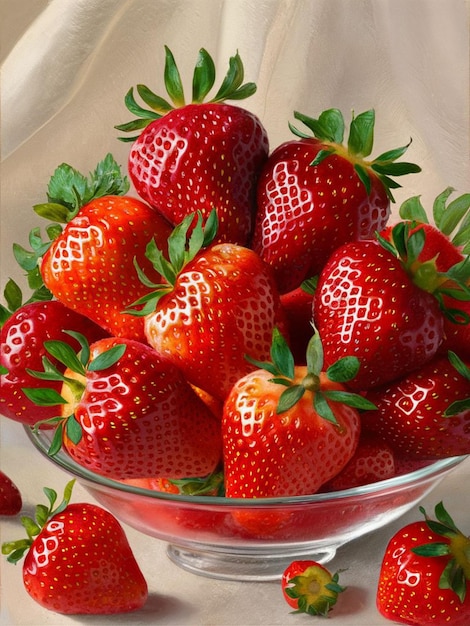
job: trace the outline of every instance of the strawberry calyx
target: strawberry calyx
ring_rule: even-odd
[[[470,322],[470,318],[468,314],[457,308],[449,308],[444,302],[443,296],[448,296],[458,301],[470,301],[470,257],[468,256],[453,265],[446,272],[438,271],[436,257],[423,262],[419,258],[425,246],[426,234],[424,230],[415,228],[417,222],[405,221],[400,221],[391,228],[389,240],[377,233],[376,236],[379,243],[387,250],[401,261],[403,267],[412,278],[413,282],[420,288],[435,296],[438,301],[444,315],[455,323],[466,324]]]
[[[73,487],[75,483],[75,479],[73,479],[66,484],[62,501],[55,507],[58,495],[57,492],[50,488],[43,489],[48,501],[49,505],[39,504],[36,506],[34,518],[27,516],[21,517],[21,522],[26,532],[28,538],[2,543],[2,554],[7,556],[7,561],[14,564],[18,562],[30,548],[35,538],[39,534],[46,524],[51,518],[65,510],[69,503],[71,498]]]
[[[459,598],[460,602],[464,602],[466,595],[468,581],[470,581],[470,537],[465,536],[456,526],[452,518],[446,510],[442,502],[435,506],[435,514],[436,520],[429,518],[424,508],[420,506],[420,511],[424,515],[427,526],[434,533],[445,538],[447,542],[434,542],[415,547],[411,551],[419,556],[430,557],[439,557],[446,556],[450,557],[440,577],[439,584],[440,589],[449,589],[455,592]]]
[[[161,251],[153,238],[146,247],[146,256],[160,275],[165,279],[165,283],[154,283],[150,281],[134,259],[134,264],[140,281],[152,291],[131,304],[124,312],[136,316],[145,316],[154,312],[160,299],[173,290],[178,276],[185,266],[196,257],[202,249],[208,247],[214,240],[217,233],[218,223],[217,211],[213,208],[204,224],[201,211],[187,215],[174,229],[168,239],[168,260]]]
[[[462,194],[448,203],[447,201],[455,189],[451,187],[448,187],[436,197],[433,203],[432,209],[432,213],[434,224],[443,234],[447,236],[453,245],[461,250],[462,254],[470,254],[470,193]],[[421,202],[420,196],[414,196],[404,201],[399,210],[399,214],[402,219],[416,223],[430,224],[428,215]]]
[[[288,581],[284,591],[287,596],[292,599],[297,601],[298,608],[291,613],[306,613],[313,616],[322,616],[326,617],[337,601],[339,594],[343,592],[346,588],[339,584],[339,572],[332,574],[325,568],[319,565],[309,565],[302,574],[295,576]]]
[[[73,331],[64,331],[78,341],[80,345],[80,349],[77,354],[70,345],[60,340],[49,340],[44,342],[44,346],[47,352],[61,363],[70,371],[74,373],[76,377],[66,376],[56,367],[46,355],[42,357],[43,371],[25,369],[29,375],[35,378],[46,381],[63,381],[71,391],[72,402],[64,397],[54,389],[45,387],[21,388],[29,400],[39,406],[51,406],[71,405],[72,412],[67,416],[62,415],[38,421],[33,428],[36,433],[40,427],[44,425],[55,426],[55,431],[48,452],[48,456],[54,456],[61,449],[64,432],[73,443],[78,444],[82,437],[82,428],[76,419],[73,411],[83,395],[87,371],[102,371],[116,363],[124,353],[126,348],[125,344],[117,344],[90,360],[90,351],[88,341],[83,334]]]
[[[258,361],[245,354],[245,357],[249,362],[260,369],[264,369],[273,375],[271,382],[282,385],[286,387],[279,399],[276,413],[281,414],[292,408],[304,395],[308,391],[312,393],[314,409],[318,415],[334,424],[338,422],[327,400],[339,402],[360,410],[370,410],[376,408],[374,404],[362,396],[346,390],[330,389],[325,389],[320,376],[323,372],[323,348],[318,332],[314,332],[308,344],[306,354],[307,374],[300,383],[295,381],[295,363],[293,355],[285,339],[278,328],[274,328],[270,354],[271,362]],[[355,377],[360,365],[359,359],[352,356],[347,356],[340,359],[325,370],[326,377],[331,381],[337,383],[345,383]]]
[[[224,496],[224,476],[222,471],[217,471],[205,477],[193,477],[181,479],[166,479],[168,483],[174,486],[178,489],[178,493],[185,495],[211,495]]]
[[[448,351],[448,358],[454,368],[458,374],[470,382],[470,367],[464,363],[460,357],[454,351]],[[452,402],[443,413],[443,417],[451,417],[470,409],[470,395],[469,397]]]
[[[412,141],[401,147],[387,151],[372,160],[365,160],[372,152],[374,139],[375,111],[371,109],[357,115],[352,114],[347,144],[344,145],[345,124],[342,112],[335,108],[323,111],[317,119],[305,115],[294,110],[294,117],[305,125],[324,145],[310,165],[317,166],[324,160],[333,154],[337,154],[352,162],[356,173],[363,184],[368,194],[372,191],[371,172],[382,182],[390,202],[395,202],[391,190],[402,186],[391,177],[421,172],[421,168],[412,162],[396,162],[407,150]],[[289,123],[290,130],[297,136],[304,139],[308,139],[312,136],[303,132],[296,128],[293,124]]]
[[[65,162],[58,166],[49,180],[47,194],[48,202],[34,205],[33,210],[40,216],[57,223],[67,223],[75,217],[81,208],[93,200],[110,195],[125,195],[130,188],[130,184],[127,177],[122,175],[120,167],[115,160],[110,152],[97,165],[94,171],[86,176]]]
[[[115,126],[117,130],[124,132],[141,131],[153,121],[162,117],[168,112],[186,105],[183,85],[180,73],[171,50],[165,45],[164,84],[169,100],[157,95],[145,85],[139,84],[135,87],[140,97],[149,109],[142,108],[135,100],[133,87],[128,91],[125,97],[125,104],[128,110],[138,117],[129,122]],[[192,104],[213,103],[219,103],[229,100],[240,100],[251,96],[256,90],[256,86],[253,82],[243,83],[244,75],[244,66],[238,51],[229,61],[229,67],[220,87],[211,100],[205,100],[215,83],[216,75],[215,63],[206,49],[200,48],[194,70],[192,85]],[[138,135],[130,137],[118,137],[122,141],[129,142],[137,140]]]

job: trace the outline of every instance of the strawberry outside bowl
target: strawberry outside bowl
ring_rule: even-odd
[[[324,563],[332,559],[340,546],[392,522],[402,516],[433,490],[443,478],[460,464],[466,457],[453,457],[431,463],[415,471],[378,482],[347,490],[296,497],[268,498],[254,500],[207,496],[171,494],[145,489],[105,478],[77,464],[63,450],[51,459],[47,454],[51,441],[51,431],[43,430],[36,432],[25,426],[29,438],[37,449],[59,467],[77,479],[92,496],[124,523],[145,534],[168,543],[167,553],[170,559],[179,566],[196,574],[219,579],[245,581],[264,581],[280,579],[283,571],[292,560],[308,558]]]

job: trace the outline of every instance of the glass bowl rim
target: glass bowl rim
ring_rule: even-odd
[[[435,461],[430,461],[428,465],[408,473],[399,475],[383,480],[352,488],[330,492],[319,492],[312,494],[293,496],[257,498],[252,499],[244,498],[228,498],[224,496],[176,494],[147,489],[115,480],[96,473],[77,463],[62,450],[52,458],[47,454],[50,443],[48,436],[51,431],[44,429],[35,430],[32,426],[24,425],[24,430],[36,449],[53,463],[81,480],[93,483],[97,486],[131,494],[161,500],[187,504],[201,504],[224,507],[259,508],[271,506],[302,504],[312,504],[378,493],[395,487],[402,488],[420,480],[435,477],[452,469],[464,461],[469,455],[449,457]]]

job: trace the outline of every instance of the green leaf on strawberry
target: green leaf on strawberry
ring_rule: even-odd
[[[130,187],[127,177],[122,175],[120,167],[109,152],[97,165],[94,171],[87,177],[71,166],[65,163],[61,164],[55,171],[48,184],[48,202],[36,205],[32,208],[39,215],[54,222],[66,223],[73,219],[82,206],[95,199],[109,195],[125,195]]]
[[[425,517],[427,525],[432,532],[450,541],[444,542],[434,542],[421,545],[411,549],[412,552],[420,556],[431,557],[450,556],[451,558],[444,569],[439,580],[439,588],[453,590],[457,595],[461,603],[465,602],[467,583],[470,578],[470,539],[464,535],[456,526],[452,518],[446,510],[442,502],[435,506],[436,520],[429,518],[424,508],[420,506],[420,511]]]
[[[470,193],[463,194],[448,203],[447,201],[455,189],[451,187],[446,187],[435,199],[433,203],[432,212],[433,219],[436,226],[443,234],[447,236],[456,247],[460,247],[463,254],[470,254]],[[420,196],[414,196],[404,201],[400,208],[399,214],[402,219],[425,224],[429,224],[429,218],[427,213],[421,202]]]
[[[362,396],[348,391],[332,390],[323,390],[320,379],[320,375],[323,370],[323,353],[322,344],[318,332],[314,332],[307,349],[307,374],[300,384],[294,384],[295,366],[294,359],[286,340],[276,327],[273,332],[271,352],[272,362],[266,362],[253,359],[247,354],[245,358],[257,368],[266,370],[275,376],[269,381],[288,387],[280,396],[277,410],[278,414],[284,413],[297,404],[307,390],[313,392],[313,401],[316,412],[325,419],[333,423],[337,421],[327,401],[328,400],[336,401],[361,410],[368,410],[376,408],[374,404]],[[355,357],[345,357],[332,364],[326,371],[326,375],[331,381],[345,383],[350,380],[356,375],[359,368],[359,360]]]
[[[133,88],[129,90],[125,97],[125,104],[128,110],[138,117],[129,122],[114,126],[118,130],[124,132],[133,132],[142,130],[153,121],[160,118],[170,111],[185,106],[186,102],[183,85],[180,73],[171,50],[165,45],[164,84],[169,100],[158,95],[144,85],[140,84],[136,87],[139,95],[149,109],[142,108],[135,100]],[[229,59],[229,68],[216,94],[211,99],[205,100],[215,83],[216,77],[215,64],[210,54],[202,47],[199,51],[193,74],[191,103],[200,104],[204,102],[219,103],[229,100],[242,100],[252,95],[256,90],[256,86],[253,82],[244,83],[244,67],[238,52]],[[122,142],[134,142],[139,135],[130,137],[118,137]]]
[[[6,542],[2,544],[2,554],[7,555],[7,561],[11,563],[17,563],[29,549],[33,543],[34,537],[38,535],[48,520],[65,509],[70,501],[75,480],[73,479],[67,483],[64,491],[64,495],[62,500],[56,508],[53,508],[57,500],[57,493],[53,489],[45,488],[43,490],[49,502],[48,506],[40,504],[36,506],[34,519],[28,516],[24,516],[21,521],[27,533],[27,538],[11,542]]]
[[[392,177],[421,172],[420,167],[412,162],[396,162],[407,150],[411,142],[404,146],[388,151],[369,161],[364,160],[372,153],[374,137],[375,113],[373,109],[364,112],[356,116],[352,115],[347,146],[342,145],[345,129],[344,117],[339,109],[330,109],[321,113],[318,119],[307,116],[297,111],[294,112],[294,117],[306,125],[316,138],[325,143],[327,147],[320,150],[311,165],[318,165],[332,154],[339,154],[351,159],[354,163],[354,169],[369,194],[371,190],[370,171],[374,172],[382,182],[389,198],[393,203],[394,199],[390,189],[401,187]],[[289,123],[289,127],[294,134],[302,139],[311,137]]]
[[[85,389],[85,385],[80,378],[86,376],[87,370],[95,372],[105,370],[119,361],[126,349],[125,344],[118,344],[101,353],[89,362],[90,351],[87,339],[83,334],[72,331],[64,331],[78,339],[81,349],[77,354],[70,345],[62,341],[56,340],[45,341],[44,346],[47,352],[70,371],[79,374],[79,379],[64,375],[45,355],[42,360],[44,371],[26,370],[33,377],[41,380],[56,381],[61,381],[67,385],[76,401],[80,399]],[[81,440],[82,430],[73,413],[66,416],[57,416],[37,422],[34,427],[36,431],[45,424],[55,426],[55,432],[47,453],[52,457],[61,450],[64,430],[71,441],[76,444]],[[38,406],[54,406],[67,405],[68,401],[62,395],[52,388],[31,388],[25,387],[21,389],[28,399]]]
[[[218,219],[216,210],[212,209],[204,224],[202,216],[200,212],[187,215],[174,229],[168,239],[168,260],[152,239],[148,244],[146,250],[146,256],[151,262],[156,271],[165,279],[166,283],[152,283],[134,260],[134,263],[138,276],[142,283],[153,290],[143,297],[132,303],[125,313],[137,316],[145,316],[154,311],[161,298],[172,291],[179,274],[188,263],[193,260],[200,251],[211,244],[217,233]]]

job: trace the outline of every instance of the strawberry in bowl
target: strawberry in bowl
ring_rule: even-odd
[[[338,109],[328,109],[315,119],[297,112],[293,115],[308,128],[309,135],[289,125],[297,139],[283,143],[272,152],[261,174],[257,188],[258,206],[252,246],[264,260],[274,268],[279,289],[282,294],[295,289],[305,280],[319,273],[333,251],[346,242],[371,238],[387,224],[390,215],[391,189],[400,186],[392,177],[421,171],[417,165],[398,161],[408,146],[389,151],[370,161],[366,159],[373,149],[375,111],[370,109],[352,118],[347,145],[343,145],[345,126],[343,115]]]
[[[200,210],[205,218],[213,208],[217,209],[220,225],[217,240],[246,245],[251,237],[256,206],[255,201],[256,184],[259,172],[268,155],[268,135],[259,118],[244,108],[225,103],[228,99],[239,101],[253,94],[256,90],[255,83],[243,83],[244,74],[243,63],[238,53],[230,59],[228,71],[218,91],[208,100],[208,95],[214,84],[216,76],[214,61],[203,47],[199,53],[193,77],[191,103],[186,103],[180,75],[171,50],[165,46],[165,85],[169,100],[157,95],[144,85],[137,85],[138,94],[149,108],[143,109],[135,100],[132,88],[126,95],[125,101],[129,111],[138,117],[130,122],[115,127],[124,132],[140,131],[138,135],[123,140],[133,142],[129,153],[128,166],[129,175],[140,197],[156,209],[173,225],[180,223],[186,215]]]

